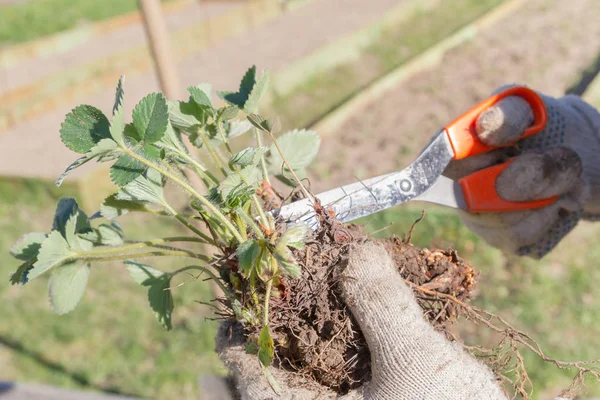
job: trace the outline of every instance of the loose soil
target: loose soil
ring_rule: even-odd
[[[600,2],[593,0],[575,0],[567,2],[556,0],[533,0],[502,20],[469,43],[448,52],[438,68],[420,73],[406,82],[392,89],[351,118],[335,132],[321,132],[324,136],[318,161],[311,171],[311,189],[317,193],[339,185],[393,171],[404,167],[412,161],[422,148],[441,127],[489,95],[495,88],[508,83],[522,83],[552,96],[560,96],[596,58],[600,52]]]
[[[269,327],[273,333],[278,366],[294,372],[292,381],[305,386],[308,379],[343,394],[367,382],[371,377],[369,349],[360,329],[343,300],[339,283],[349,260],[349,252],[352,246],[370,240],[358,225],[343,225],[326,211],[319,211],[320,227],[307,241],[304,249],[296,251],[295,256],[301,266],[302,274],[299,279],[281,281],[277,288],[278,296],[271,299]],[[395,237],[381,241],[389,252],[402,277],[414,287],[452,296],[463,302],[470,301],[475,287],[477,274],[472,267],[460,259],[455,251],[431,251],[410,245],[408,236],[403,239]],[[427,318],[437,330],[447,333],[450,340],[449,328],[458,315],[457,311],[446,298],[438,298],[421,294],[416,298]],[[258,339],[261,326],[248,328],[248,337]]]

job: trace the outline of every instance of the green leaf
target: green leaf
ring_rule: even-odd
[[[177,150],[186,154],[190,154],[188,150],[181,139],[180,135],[176,132],[171,123],[168,123],[166,133],[160,141],[170,148]]]
[[[292,247],[296,249],[300,249],[304,248],[306,238],[308,234],[311,230],[309,226],[305,223],[301,222],[293,225],[285,231],[277,243],[277,247],[282,247],[286,246],[288,247]]]
[[[287,175],[281,174],[274,174],[275,178],[276,178],[283,183],[291,187],[297,187],[298,183],[293,176],[289,170],[286,167],[283,172]],[[305,169],[299,169],[294,171],[299,180],[303,180],[307,178],[307,173]]]
[[[72,110],[66,117],[61,126],[61,139],[68,148],[74,151],[82,154],[91,150],[101,139],[110,138],[110,131],[109,122],[105,115],[98,109],[89,105],[80,105]]]
[[[68,240],[68,235],[86,232],[91,230],[89,219],[85,213],[79,209],[79,207],[75,199],[66,197],[62,197],[58,202],[53,221],[52,230],[60,232],[64,238]],[[68,229],[67,225],[72,216],[76,217],[73,223],[72,232]]]
[[[166,275],[165,273],[152,267],[149,265],[130,260],[123,261],[127,266],[128,271],[136,283],[143,286],[148,286],[156,282],[156,280]]]
[[[143,174],[117,192],[116,196],[116,200],[139,202],[154,204],[164,204],[165,202],[162,183],[162,175],[153,169],[149,169]]]
[[[111,219],[117,218],[119,216],[126,214],[130,211],[137,211],[148,212],[153,211],[145,205],[139,202],[132,201],[118,200],[116,198],[117,194],[116,193],[106,198],[100,208],[100,213],[104,218]]]
[[[58,178],[55,182],[56,186],[60,186],[69,173],[75,169],[96,158],[101,162],[104,161],[108,161],[115,158],[117,153],[115,151],[117,147],[116,142],[110,139],[102,139],[88,152],[83,156],[79,158],[69,165],[66,169]]]
[[[183,102],[179,101],[169,101],[168,103],[169,119],[174,128],[188,132],[192,132],[200,126],[204,125],[206,121],[205,112],[194,103]]]
[[[155,161],[160,159],[160,149],[158,148],[153,144],[146,143],[142,143],[142,153],[147,159]]]
[[[112,111],[113,116],[114,116],[118,109],[123,109],[124,89],[124,84],[125,76],[121,75],[116,89],[115,100]]]
[[[169,118],[166,100],[162,94],[158,93],[152,93],[143,98],[136,106],[133,111],[133,123],[142,140],[147,143],[153,143],[161,139],[165,132]]]
[[[285,274],[291,277],[291,278],[298,279],[301,275],[301,267],[295,262],[291,262],[284,259],[279,259],[276,255],[276,258]]]
[[[284,134],[277,139],[277,143],[286,160],[293,170],[305,168],[313,161],[317,154],[320,146],[320,138],[316,132],[308,130],[294,130]],[[274,174],[280,174],[285,166],[282,157],[273,143],[270,148],[267,160],[270,171]]]
[[[133,181],[143,173],[147,168],[144,164],[128,155],[124,154],[119,157],[116,163],[111,166],[110,171],[110,178],[112,182],[119,186],[124,186]]]
[[[170,290],[166,290],[170,285],[170,274],[164,273],[148,265],[133,261],[127,260],[125,263],[133,279],[140,285],[148,287],[148,299],[151,307],[155,313],[156,317],[163,327],[168,330],[172,329],[171,319],[171,315],[174,308],[172,294]]]
[[[217,148],[222,145],[223,145],[223,141],[218,133],[216,125],[211,123],[204,126],[204,128],[199,129],[190,134],[190,140],[196,147],[203,148],[205,147],[204,141],[202,137],[203,133],[210,147]]]
[[[32,266],[34,259],[26,262],[20,265],[10,276],[10,281],[12,285],[25,285],[29,280],[28,275],[31,270],[34,267]]]
[[[89,241],[95,244],[111,246],[115,246],[123,244],[123,232],[121,228],[117,223],[113,221],[109,224],[101,224],[91,232],[86,233],[79,235],[84,239]]]
[[[31,280],[52,268],[65,263],[76,254],[71,251],[67,242],[59,231],[53,230],[42,243],[41,247],[38,254],[37,260],[28,274],[28,279]]]
[[[114,140],[110,139],[103,139],[97,143],[86,155],[88,157],[101,157],[103,162],[109,155],[111,159],[114,159],[114,155],[112,153],[118,148],[117,144]]]
[[[93,231],[89,225],[89,220],[81,211],[76,214],[71,216],[67,222],[65,230],[66,232],[66,236],[65,238],[68,244],[70,249],[78,251],[87,251],[93,249],[93,244],[86,240],[81,237],[81,234],[89,233]],[[82,221],[86,224],[83,228],[79,225],[83,222]],[[81,214],[83,214],[86,220],[81,219]]]
[[[232,121],[228,124],[224,124],[226,128],[225,130],[227,139],[231,139],[246,133],[249,132],[252,127],[252,125],[249,121],[245,120],[235,120],[237,121]]]
[[[21,236],[11,247],[9,251],[12,256],[17,259],[23,261],[27,261],[36,257],[37,257],[42,242],[46,239],[47,235],[46,233],[33,232]]]
[[[265,71],[256,82],[253,87],[243,107],[244,111],[247,113],[252,113],[257,111],[259,103],[267,91],[270,78],[269,72]]]
[[[268,120],[257,114],[249,114],[247,117],[248,121],[255,127],[262,131],[266,132],[270,132],[270,125],[268,121]]]
[[[238,93],[234,93],[225,91],[218,92],[219,97],[230,104],[237,106],[242,110],[255,84],[256,72],[256,66],[251,66],[253,67],[249,68],[242,79]]]
[[[124,119],[124,109],[120,105],[114,113],[110,128],[110,133],[115,142],[123,146],[125,145],[124,138],[124,133],[126,125]]]
[[[251,165],[243,168],[239,171],[230,173],[220,184],[219,187],[220,192],[223,199],[229,196],[230,193],[236,189],[243,188],[249,188],[251,189],[256,188],[261,181],[262,177],[262,173],[259,168]]]
[[[255,84],[256,80],[256,66],[251,66],[246,72],[241,81],[239,89],[239,92],[242,93],[250,94]]]
[[[273,255],[276,258],[285,274],[294,278],[299,278],[301,274],[301,269],[289,248],[301,249],[304,247],[306,238],[310,228],[306,223],[298,223],[287,229],[279,240],[274,250]]]
[[[132,142],[136,144],[141,141],[142,141],[142,138],[140,134],[132,123],[129,123],[125,125],[125,126],[123,134],[124,134],[124,139],[131,139],[126,142],[127,143],[132,143]]]
[[[239,111],[239,108],[235,106],[227,106],[229,107],[224,107],[219,110],[218,115],[219,119],[223,121],[227,121],[232,119],[236,117]]]
[[[251,271],[257,263],[261,252],[261,247],[259,241],[255,239],[249,239],[239,245],[236,252],[238,258],[239,268],[247,277]]]
[[[89,264],[75,262],[59,266],[53,270],[49,283],[49,295],[52,308],[57,314],[62,315],[68,313],[74,309],[81,299],[85,291],[87,285],[90,269]]]
[[[261,363],[264,367],[268,367],[271,363],[274,355],[274,342],[270,334],[268,326],[264,326],[262,329],[258,339],[258,347],[259,345],[258,357]]]
[[[60,187],[63,182],[70,173],[77,168],[85,164],[93,159],[94,158],[91,158],[86,155],[83,156],[77,159],[68,166],[67,167],[63,173],[59,176],[55,182],[56,187]]]
[[[203,106],[212,107],[211,100],[210,101],[211,93],[211,84],[203,83],[196,86],[191,86],[187,89],[190,94],[190,100],[194,101],[197,104]]]
[[[260,161],[261,156],[265,154],[269,150],[265,147],[258,148],[254,147],[249,147],[233,155],[229,161],[229,165],[233,168],[233,165],[238,165],[243,167],[251,165],[257,166]]]

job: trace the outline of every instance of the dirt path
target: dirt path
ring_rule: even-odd
[[[600,3],[596,0],[574,0],[566,2],[559,0],[533,0],[480,35],[475,40],[447,53],[439,69],[421,73],[403,84],[390,90],[380,99],[349,120],[337,131],[324,138],[318,163],[314,169],[312,190],[320,191],[339,185],[393,171],[409,164],[437,130],[476,103],[489,95],[492,90],[506,83],[523,83],[551,95],[559,96],[600,53]]]
[[[113,29],[101,36],[97,36],[87,40],[82,40],[80,44],[72,46],[68,46],[68,50],[63,51],[59,48],[46,55],[20,60],[9,66],[0,68],[0,94],[11,91],[59,71],[90,63],[116,52],[121,52],[145,45],[146,39],[142,23],[132,23],[121,27]],[[206,19],[224,12],[234,7],[239,7],[243,3],[233,2],[192,2],[182,7],[164,14],[168,30],[172,33],[198,23]],[[82,36],[86,36],[86,32],[81,32]]]
[[[318,48],[374,22],[390,9],[398,4],[398,0],[345,0],[343,9],[335,0],[316,0],[291,13],[283,15],[273,22],[253,29],[242,36],[226,40],[180,62],[178,67],[183,85],[187,86],[207,81],[219,90],[236,88],[243,73],[253,63],[260,69],[268,69],[275,73],[290,63],[303,58]],[[115,88],[111,86],[84,98],[71,99],[70,104],[58,106],[55,111],[23,123],[0,134],[0,175],[16,175],[55,179],[69,163],[78,156],[63,146],[59,138],[60,123],[73,106],[82,103],[93,104],[107,113],[112,106]],[[134,104],[146,94],[160,89],[153,73],[146,73],[127,79],[125,90],[126,113],[130,112]],[[72,176],[80,176],[86,172],[83,167]]]
[[[48,54],[41,54],[37,57],[33,57],[17,61],[7,66],[0,66],[0,95],[24,86],[61,71],[90,63],[114,53],[122,52],[145,45],[146,39],[143,24],[134,22],[111,30],[102,35],[93,37],[76,45],[67,45],[65,50],[58,48]],[[201,22],[206,19],[222,13],[234,7],[240,7],[244,3],[236,2],[191,2],[181,8],[165,12],[165,20],[168,30],[172,33]],[[84,39],[88,32],[83,30],[80,34]],[[73,36],[69,40],[74,42],[81,39]]]

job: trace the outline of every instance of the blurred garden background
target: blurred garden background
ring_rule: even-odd
[[[217,90],[235,90],[244,71],[252,65],[271,71],[273,81],[261,114],[281,117],[284,129],[311,128],[322,136],[321,150],[308,175],[314,192],[399,169],[410,163],[439,128],[505,83],[522,83],[553,96],[574,92],[600,108],[600,3],[596,0],[308,0],[162,0],[161,5],[169,36],[170,50],[182,92],[188,86],[210,81]],[[125,116],[143,95],[161,90],[137,0],[0,0],[0,277],[0,381],[30,382],[145,398],[168,399],[212,398],[199,389],[199,376],[221,375],[225,372],[213,352],[215,327],[208,308],[199,303],[212,300],[211,286],[198,280],[176,288],[172,332],[164,332],[147,305],[146,291],[134,283],[119,262],[93,269],[91,283],[80,305],[72,313],[59,317],[51,312],[46,294],[47,277],[43,276],[24,287],[9,286],[8,276],[18,266],[7,250],[24,232],[49,231],[57,200],[63,196],[74,196],[89,215],[95,212],[104,198],[118,189],[109,182],[106,170],[92,162],[77,171],[58,189],[53,182],[76,156],[62,145],[58,132],[64,116],[77,104],[91,104],[108,113],[112,106],[115,86],[121,74],[126,75]],[[600,277],[600,224],[583,222],[548,256],[540,261],[509,257],[491,248],[465,228],[452,210],[416,202],[359,221],[377,236],[405,233],[425,208],[427,216],[414,228],[413,243],[430,249],[453,247],[482,273],[476,304],[498,314],[537,340],[550,357],[568,361],[599,358],[600,301],[594,281]],[[552,399],[575,375],[523,351],[537,399]],[[161,220],[131,213],[119,220],[127,236],[140,239],[177,234],[181,228],[168,218]],[[494,339],[481,329],[467,328],[468,339],[485,343]],[[600,395],[600,384],[589,381],[589,395]],[[177,265],[156,263],[164,269],[176,269]]]

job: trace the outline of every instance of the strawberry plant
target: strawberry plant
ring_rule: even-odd
[[[131,122],[125,122],[123,107],[124,95],[123,78],[118,82],[115,101],[110,119],[94,106],[81,104],[67,115],[61,127],[61,139],[68,148],[83,155],[69,166],[56,182],[59,186],[71,171],[93,160],[110,164],[110,180],[121,189],[105,200],[96,213],[89,217],[72,198],[61,198],[58,204],[51,231],[25,234],[11,249],[11,254],[22,263],[10,278],[12,283],[23,285],[43,274],[50,274],[49,296],[52,309],[60,315],[72,311],[83,297],[89,276],[96,263],[123,259],[132,278],[139,284],[147,287],[150,304],[162,326],[170,330],[173,310],[172,290],[168,290],[173,277],[186,271],[195,270],[213,279],[221,288],[235,317],[246,323],[266,327],[262,336],[267,337],[268,304],[273,285],[284,277],[297,278],[300,270],[289,249],[302,247],[307,226],[296,225],[276,233],[275,220],[265,206],[264,199],[280,204],[281,200],[271,186],[272,175],[287,184],[293,184],[292,176],[305,175],[304,170],[316,156],[321,141],[315,132],[295,129],[280,136],[277,145],[265,146],[263,137],[267,132],[271,140],[279,128],[257,115],[259,101],[266,91],[269,78],[268,72],[258,76],[253,66],[245,74],[237,92],[218,92],[227,105],[218,108],[213,105],[210,84],[202,84],[188,88],[188,101],[167,101],[161,93],[152,93],[142,99],[134,108]],[[128,212],[143,212],[178,219],[190,232],[189,236],[159,238],[147,241],[126,240],[116,218]],[[185,257],[195,261],[190,266],[174,271],[160,271],[138,260],[148,257]],[[168,202],[165,191],[167,181],[187,194],[193,214],[178,211]],[[234,152],[230,141],[252,133],[257,144]],[[247,284],[253,301],[246,303],[235,294],[241,279]],[[182,140],[184,136],[207,157],[208,163],[195,158]],[[219,255],[200,254],[198,246],[191,250],[180,246],[187,243],[212,247]],[[190,174],[195,174],[203,187],[194,187]],[[239,265],[230,271],[232,257],[239,259]],[[249,119],[235,119],[241,113]],[[205,226],[204,231],[197,226],[199,221]]]
[[[90,274],[103,262],[122,260],[131,278],[146,289],[149,304],[161,326],[171,330],[174,308],[172,279],[179,274],[195,272],[196,276],[211,279],[223,292],[215,315],[243,327],[248,352],[256,355],[258,364],[265,368],[276,360],[280,366],[342,393],[363,384],[370,376],[370,354],[364,337],[337,290],[340,266],[347,262],[350,244],[369,240],[357,225],[342,225],[325,205],[321,205],[305,187],[306,170],[317,155],[321,141],[316,131],[294,130],[281,134],[278,119],[267,119],[260,115],[258,105],[268,88],[269,75],[249,68],[236,92],[217,92],[224,105],[215,107],[209,83],[188,87],[189,97],[186,101],[168,100],[160,93],[147,94],[133,109],[130,123],[125,119],[123,77],[118,81],[114,105],[110,117],[92,105],[80,105],[67,114],[59,132],[66,147],[81,154],[55,182],[59,186],[71,171],[91,161],[110,164],[110,179],[120,189],[105,199],[94,214],[86,214],[72,197],[59,199],[50,232],[25,233],[9,251],[20,263],[10,278],[11,284],[24,285],[43,274],[49,275],[49,298],[52,309],[59,315],[71,312],[83,298]],[[438,330],[445,331],[460,313],[498,332],[508,332],[495,350],[501,355],[507,345],[510,354],[495,359],[485,352],[484,357],[500,376],[503,371],[518,372],[515,390],[523,395],[526,375],[517,345],[537,351],[528,338],[488,312],[467,305],[477,281],[477,272],[453,251],[419,250],[409,243],[411,231],[404,240],[390,238],[383,241],[405,281],[413,288],[426,317]],[[148,213],[160,218],[173,218],[189,231],[188,235],[140,241],[126,237],[117,217],[131,212]],[[311,198],[320,223],[316,231],[301,223],[292,224],[277,217],[274,210],[299,197]],[[186,267],[164,272],[145,262],[156,257],[181,257],[191,261]],[[174,206],[168,193],[185,193],[187,208]],[[290,193],[284,197],[274,188],[275,180]],[[559,366],[575,365],[549,359],[540,350],[537,354]],[[577,365],[580,375],[590,371]],[[252,146],[239,146],[253,140]]]

